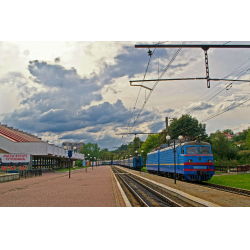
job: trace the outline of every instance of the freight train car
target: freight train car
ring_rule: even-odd
[[[177,179],[183,180],[194,181],[206,181],[210,179],[214,174],[214,165],[212,152],[210,144],[205,142],[193,141],[187,141],[189,142],[177,143],[175,149],[175,155],[174,152],[174,144],[162,149],[153,151],[147,154],[146,168],[149,173],[157,173],[164,176],[169,177],[174,177],[175,169],[176,164],[176,173]]]

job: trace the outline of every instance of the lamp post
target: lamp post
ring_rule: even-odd
[[[174,144],[174,151],[173,149],[174,157],[174,173],[175,185],[176,183],[176,153],[175,140],[173,140]],[[168,140],[168,141],[172,138],[169,136],[170,135],[166,136],[166,140]],[[183,138],[181,135],[178,137],[179,141],[183,139]]]
[[[70,160],[72,156],[72,150],[68,150],[68,155],[70,164],[69,162],[69,179],[70,177],[70,170],[71,164],[71,160]]]
[[[92,157],[90,157],[90,166],[91,168],[92,161]],[[92,169],[93,171],[93,168]]]
[[[88,154],[88,159],[90,164],[90,154]],[[86,173],[87,171],[87,165],[86,167]]]
[[[141,157],[144,151],[142,149],[141,152]],[[142,165],[143,165],[143,164],[142,163]]]

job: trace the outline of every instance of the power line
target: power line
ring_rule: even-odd
[[[212,115],[201,121],[201,123],[212,119],[217,116],[218,116],[235,108],[241,105],[242,105],[247,102],[250,101],[250,98],[245,101],[234,106],[232,106],[236,103],[234,103],[228,106],[221,111],[217,112],[217,113]],[[181,132],[185,131],[193,126],[189,126],[183,129],[181,129],[175,132],[175,134],[177,134]],[[242,100],[244,98],[249,95],[250,95],[250,93],[244,96],[244,97],[239,99],[238,101]]]
[[[246,124],[242,125],[231,130],[233,130],[233,131],[245,126],[249,126],[250,124]]]
[[[233,83],[231,82],[230,84],[224,85],[224,87],[220,90],[216,92],[215,91],[211,93],[206,97],[201,100],[201,102],[205,99],[211,96],[213,93],[214,94],[210,99],[205,102],[206,103],[201,103],[198,107],[194,107],[189,110],[188,113],[189,115],[192,112],[197,110],[203,107],[212,99],[220,93],[225,90],[227,90],[231,88]],[[227,76],[224,79],[227,77],[228,77],[234,73],[239,72],[240,72],[240,74],[235,75],[239,77],[237,77],[238,80],[241,76],[245,75],[250,68],[250,64],[241,69],[238,69],[241,67],[248,61],[250,60],[250,58],[247,60],[232,72]],[[205,93],[193,102],[193,103],[206,94],[207,94],[207,92]],[[184,111],[182,110],[181,110],[176,114],[179,114]],[[246,69],[247,69],[246,71],[242,72],[242,71]],[[215,85],[213,88],[216,87]]]
[[[141,87],[140,87],[137,97],[133,110],[131,115],[127,126],[127,130],[129,130],[129,127],[131,119],[135,112],[135,108],[139,97],[141,91]],[[149,58],[145,73],[144,72],[144,76],[143,80],[145,79],[148,69],[151,59],[151,57],[154,53],[156,49],[156,46],[153,51],[151,56]],[[157,43],[160,44],[160,41]],[[125,142],[124,140],[123,144]]]
[[[130,131],[131,131],[139,117],[147,102],[153,91],[157,85],[159,81],[156,81],[152,89],[148,95],[144,103],[135,120],[134,121],[133,125],[131,126]],[[177,51],[174,55],[173,57],[168,64],[161,74],[159,78],[160,79],[161,79],[163,75],[164,75],[171,65],[172,63],[175,59],[179,53],[181,51],[182,47],[186,42],[183,42],[181,47],[179,47]],[[125,139],[124,142],[126,139],[125,137]]]

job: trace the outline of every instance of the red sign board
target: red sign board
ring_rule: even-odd
[[[19,170],[28,170],[28,166],[0,166],[0,170],[4,171]]]

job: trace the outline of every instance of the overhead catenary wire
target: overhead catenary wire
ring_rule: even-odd
[[[190,113],[200,109],[206,105],[211,100],[220,93],[225,90],[228,91],[226,90],[230,89],[233,85],[232,81],[229,85],[228,82],[221,90],[217,90],[217,94],[215,91],[212,93],[210,91],[210,94],[202,100],[200,101],[202,102],[205,98],[209,97],[211,98],[204,103],[202,103],[197,107],[197,106],[190,109],[189,109],[187,113],[190,114]],[[246,74],[247,72],[250,68],[250,64],[246,66],[243,68],[241,68],[246,62],[250,60],[250,58],[247,60],[232,72],[227,76],[224,78],[226,78],[231,75],[236,73],[241,72],[238,74],[236,74],[237,78],[238,79]],[[177,114],[178,114],[184,111],[183,110],[179,110]],[[203,95],[194,101],[193,103],[203,96],[205,95],[203,94]],[[213,93],[214,95],[211,97],[210,97]],[[215,87],[214,85],[213,89]],[[224,100],[226,98],[225,96]]]
[[[250,58],[247,60],[232,72],[228,75],[229,76],[224,77],[224,79],[231,76],[231,75],[236,73],[237,72],[247,69],[248,70],[242,73],[237,74],[236,76],[238,76],[237,79],[238,79],[242,76],[249,70],[250,64],[245,67],[242,69],[240,69],[246,62],[250,60]],[[200,101],[202,101],[209,97],[217,91],[212,92],[210,91],[214,88],[220,83],[222,82],[220,81],[209,90],[209,94],[207,97],[203,98],[204,99]],[[195,102],[203,96],[208,93],[207,90],[203,95],[196,99],[193,103]],[[196,107],[194,108],[190,110],[189,111],[189,115],[194,109],[198,109],[198,107]],[[212,99],[212,98],[207,101],[207,102]],[[207,103],[203,104],[204,107],[205,104]],[[200,105],[201,107],[202,105],[202,104]],[[224,85],[225,86],[228,84]],[[232,85],[232,82],[231,83]]]
[[[153,91],[157,85],[159,81],[156,81],[154,85],[148,95],[143,105],[138,114],[131,127],[129,131],[131,131],[143,110],[145,106]],[[182,48],[182,45],[176,52],[166,67],[161,74],[159,78],[160,79],[161,79],[163,75],[164,75],[178,55]],[[181,44],[183,45],[187,42],[186,41]],[[128,136],[127,136],[124,141],[123,143],[125,142]]]
[[[192,108],[189,112],[190,113],[196,110],[201,108],[203,106],[209,101],[211,100],[223,91],[228,90],[229,87],[232,86],[232,82],[230,83],[225,85],[222,90],[221,90],[211,93],[211,88],[209,95],[203,99],[210,98],[204,105],[204,103],[198,107],[196,107]],[[245,69],[248,68],[247,71],[249,70],[249,65],[244,67],[245,68],[241,68],[246,62],[250,60],[250,58],[242,64],[240,66],[227,76],[227,77],[234,74],[237,79],[242,76],[246,73]],[[248,100],[245,101],[236,105],[234,104],[227,106],[228,110],[226,110],[224,109],[217,113],[205,119],[204,121],[209,120],[228,111],[237,107],[244,104],[244,103],[250,101]],[[146,99],[145,100],[144,104],[136,118],[130,130],[131,131],[139,117],[142,111],[152,92],[151,90],[150,92]],[[158,126],[158,124],[164,123],[164,121],[157,123],[156,125],[152,124],[146,127],[152,127]],[[205,93],[197,99],[195,101],[199,100],[202,97],[207,94],[207,92]],[[152,90],[156,87],[159,81],[158,82],[157,80]],[[221,81],[217,83],[212,89],[216,87],[217,85],[221,83]],[[164,74],[165,72],[163,71],[162,73]],[[226,43],[226,44],[230,42],[230,41]],[[212,97],[210,96],[213,95]]]
[[[230,129],[234,131],[237,130],[242,127],[247,126],[248,126],[249,128],[250,124],[244,124],[240,126],[233,129]]]
[[[140,87],[135,103],[133,110],[128,123],[127,128],[127,132],[129,129],[129,127],[131,119],[133,116],[135,112],[136,105],[138,101],[141,90],[141,87]],[[152,56],[154,53],[156,49],[156,46],[153,51],[151,56],[149,58],[145,73],[144,74],[143,80],[145,79],[149,66]],[[123,141],[123,145],[124,143],[126,141]],[[160,44],[160,41],[157,43]],[[146,99],[146,96],[145,97]]]
[[[235,108],[244,104],[249,101],[250,101],[250,98],[246,100],[245,101],[234,106],[233,105],[233,104],[228,106],[222,110],[214,114],[209,117],[208,117],[201,121],[201,123],[209,120],[213,119],[213,118],[218,116]],[[175,134],[179,134],[179,133],[183,132],[192,127],[193,126],[189,126],[183,129],[181,129],[175,132]],[[243,98],[249,95],[250,95],[250,93],[249,93],[239,100],[238,101],[242,100]]]

